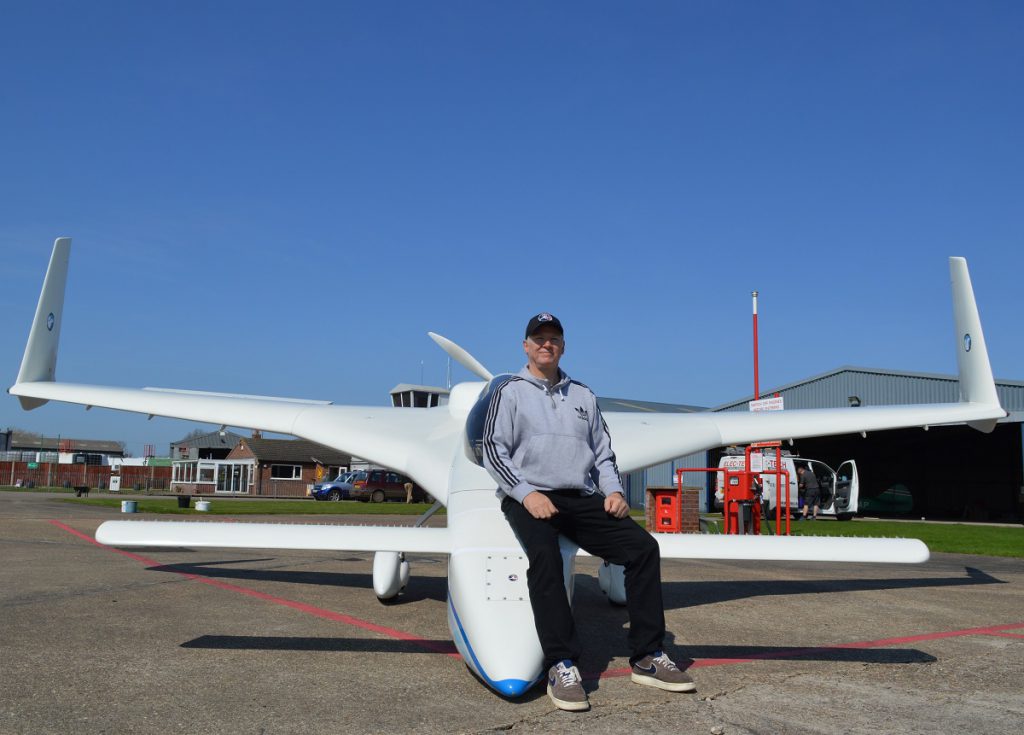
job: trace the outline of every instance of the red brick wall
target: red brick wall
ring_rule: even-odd
[[[701,487],[684,487],[681,495],[677,496],[678,520],[680,533],[699,533],[699,495]],[[645,514],[646,528],[652,532],[659,532],[655,519],[656,507],[652,490],[663,491],[678,491],[673,487],[648,487]]]

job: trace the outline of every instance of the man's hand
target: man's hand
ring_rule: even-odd
[[[615,518],[621,519],[626,517],[629,513],[630,508],[623,495],[617,492],[613,492],[605,498],[604,508],[607,513]]]
[[[537,491],[533,491],[524,498],[523,505],[530,514],[535,518],[542,520],[550,519],[559,512],[550,500],[543,492]]]

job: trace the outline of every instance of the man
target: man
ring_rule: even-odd
[[[797,468],[798,480],[798,490],[801,491],[804,497],[804,503],[801,520],[806,520],[808,516],[808,510],[813,504],[813,514],[810,520],[816,520],[819,512],[820,498],[820,487],[814,472],[805,466],[800,466]]]
[[[528,361],[526,367],[495,391],[488,413],[483,436],[484,465],[498,484],[502,510],[525,551],[529,562],[527,579],[536,628],[548,668],[547,692],[558,709],[588,710],[589,704],[576,663],[582,653],[565,587],[558,538],[561,533],[593,555],[624,566],[633,682],[673,691],[690,692],[696,688],[691,678],[677,667],[662,650],[665,628],[660,575],[660,557],[658,543],[630,518],[608,432],[592,392],[583,384],[570,379],[558,366],[565,349],[564,332],[560,321],[549,313],[540,313],[528,321],[523,346]]]

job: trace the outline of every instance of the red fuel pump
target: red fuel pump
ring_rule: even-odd
[[[746,470],[736,471],[725,470],[723,491],[724,501],[724,534],[760,534],[760,519],[761,513],[760,494],[753,491],[754,485],[752,473]]]
[[[687,472],[716,472],[722,479],[721,487],[723,498],[724,534],[760,534],[762,517],[766,503],[762,497],[763,489],[762,474],[775,476],[776,500],[775,506],[776,514],[775,534],[790,535],[789,472],[783,469],[780,442],[757,442],[745,448],[743,468],[718,467],[714,468],[695,468],[677,469],[677,483],[682,487],[682,475]],[[775,448],[775,470],[764,471],[763,466],[763,449]],[[782,514],[785,513],[785,532],[782,528]],[[786,495],[783,500],[783,487]]]

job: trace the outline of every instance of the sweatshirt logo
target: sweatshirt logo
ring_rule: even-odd
[[[578,418],[585,421],[589,421],[589,416],[588,412],[585,408],[581,407],[576,407],[576,412]]]

